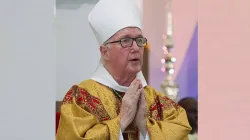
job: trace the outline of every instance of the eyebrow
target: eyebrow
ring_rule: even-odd
[[[124,35],[120,37],[119,38],[119,39],[128,38],[134,38],[132,37],[129,35]],[[144,36],[140,34],[141,35],[137,35],[135,38],[142,37]]]

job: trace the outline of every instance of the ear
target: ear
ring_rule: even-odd
[[[103,58],[103,59],[107,60],[109,58],[108,47],[107,47],[103,45],[101,46],[100,47],[100,51]]]

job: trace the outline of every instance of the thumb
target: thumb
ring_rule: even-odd
[[[140,102],[140,106],[145,106],[145,93],[143,88],[141,88],[140,91],[141,93],[139,98]]]

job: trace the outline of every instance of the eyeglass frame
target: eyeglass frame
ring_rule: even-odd
[[[147,44],[147,38],[143,37],[129,38],[131,37],[126,37],[124,38],[119,39],[121,40],[116,41],[108,42],[103,45],[105,45],[115,43],[121,43],[119,44],[123,47],[121,48],[129,48],[133,46],[133,42],[135,41],[138,47],[145,47]],[[130,47],[124,47],[121,42],[122,40],[123,39],[132,39],[132,42]],[[140,46],[137,44],[136,39],[139,39],[137,38],[142,38],[146,39],[146,45],[144,46]]]

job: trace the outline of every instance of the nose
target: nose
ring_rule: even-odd
[[[134,39],[131,47],[131,51],[134,52],[138,52],[140,47],[138,46],[135,40]]]

